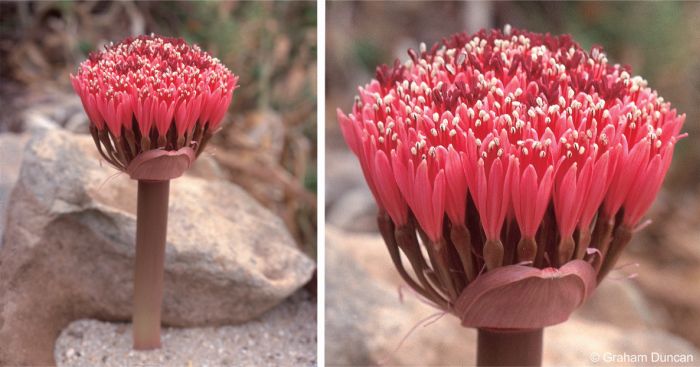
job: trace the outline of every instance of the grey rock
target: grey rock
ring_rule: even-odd
[[[190,176],[197,177],[209,180],[225,180],[227,176],[225,172],[213,156],[205,152],[201,154],[188,170],[186,174]]]
[[[21,115],[22,130],[33,132],[50,129],[64,128],[70,131],[78,133],[89,133],[89,122],[83,108],[79,97],[73,93],[68,93],[64,90],[47,86],[43,92],[37,95],[29,96],[27,103],[30,107],[23,111]]]
[[[593,321],[609,323],[619,327],[642,328],[657,328],[663,325],[668,316],[660,310],[653,308],[643,294],[634,280],[623,278],[618,274],[614,273],[602,282],[588,300],[577,312],[578,316]]]
[[[30,110],[30,111],[24,113],[23,124],[23,129],[31,133],[42,132],[40,131],[59,129],[60,127],[57,122],[53,120],[48,116],[39,112],[39,111]]]
[[[332,205],[349,191],[356,187],[367,187],[358,159],[344,146],[342,150],[329,148],[326,154],[326,205]],[[368,194],[370,189],[367,189]]]
[[[136,196],[136,183],[98,161],[98,155],[90,137],[71,134],[60,130],[50,130],[33,138],[28,144],[18,181],[11,195],[0,260],[0,364],[53,364],[54,342],[60,331],[71,321],[83,318],[129,321],[131,312]],[[238,187],[229,183],[185,176],[175,180],[171,184],[163,311],[163,324],[175,326],[203,326],[241,323],[257,317],[280,302],[309,280],[315,264],[298,249],[280,219],[262,207]]]
[[[85,113],[75,113],[66,120],[64,128],[69,131],[75,133],[90,134],[89,130],[90,122]]]
[[[10,196],[11,191],[14,186],[19,174],[24,147],[29,139],[28,134],[14,134],[8,133],[6,134],[0,134],[0,247],[2,247],[2,237],[6,216],[6,211]]]
[[[340,196],[334,204],[328,208],[327,222],[342,229],[354,232],[375,232],[377,224],[375,218],[377,211],[376,203],[368,187],[364,184],[355,187],[347,191],[344,195]]]

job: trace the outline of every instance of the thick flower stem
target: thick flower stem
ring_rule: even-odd
[[[161,307],[163,294],[164,263],[166,239],[169,190],[169,181],[147,181],[139,180],[138,185],[137,226],[136,235],[136,255],[134,279],[133,316],[133,349],[142,350],[160,348]]]
[[[542,361],[543,341],[543,329],[525,330],[500,330],[478,329],[477,350],[477,366],[540,366]]]

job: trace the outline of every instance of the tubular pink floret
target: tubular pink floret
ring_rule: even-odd
[[[479,214],[484,232],[489,240],[499,240],[501,229],[510,205],[510,194],[511,172],[514,161],[514,157],[508,154],[509,147],[501,144],[507,140],[507,134],[502,130],[500,136],[489,134],[481,141],[470,132],[467,138],[467,147],[466,152],[463,156],[463,167],[472,196]]]
[[[522,168],[520,159],[515,159],[511,188],[512,192],[512,205],[515,217],[519,225],[520,230],[524,237],[533,239],[543,218],[548,205],[552,186],[552,178],[553,166],[540,166],[540,171],[531,163],[524,168]]]
[[[376,190],[382,202],[385,206],[387,211],[394,221],[399,224],[405,224],[407,221],[407,205],[402,197],[398,187],[395,183],[389,159],[382,150],[376,152],[373,174],[376,177],[378,177]]]
[[[438,152],[445,152],[445,177],[447,189],[445,208],[447,214],[450,220],[454,223],[465,223],[466,209],[467,183],[463,168],[463,163],[458,151],[451,144],[447,151],[442,147],[438,148]]]
[[[358,157],[368,183],[379,206],[387,211],[394,222],[402,226],[412,214],[433,242],[442,239],[444,216],[453,224],[465,224],[468,198],[472,199],[484,234],[487,240],[502,240],[506,220],[515,220],[523,237],[534,238],[549,206],[553,208],[560,237],[570,237],[577,228],[590,232],[597,213],[612,219],[623,209],[623,224],[631,229],[640,221],[659,190],[669,166],[685,117],[680,115],[638,76],[632,76],[629,67],[609,63],[600,46],[585,51],[567,35],[553,36],[512,29],[505,34],[498,30],[483,30],[473,35],[455,34],[429,49],[409,50],[410,60],[377,68],[375,80],[360,88],[349,115],[338,109],[338,119],[347,144]]]
[[[225,66],[195,45],[191,46],[181,39],[150,35],[126,39],[118,44],[107,46],[103,52],[91,54],[89,59],[81,64],[76,75],[71,77],[73,88],[80,97],[91,123],[100,131],[107,129],[116,139],[122,135],[122,129],[131,130],[134,120],[142,136],[149,136],[152,128],[156,129],[158,136],[165,136],[173,125],[179,138],[192,131],[197,123],[213,131],[218,127],[231,101],[238,77],[232,74]]]
[[[640,167],[639,172],[639,177],[645,177],[649,178],[631,187],[624,203],[625,210],[622,223],[631,228],[639,222],[644,214],[651,205],[659,190],[670,165],[673,153],[673,149],[675,144],[675,138],[672,138],[661,150],[660,154],[655,154],[647,164]]]

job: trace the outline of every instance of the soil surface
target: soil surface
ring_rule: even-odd
[[[316,301],[305,290],[301,290],[257,320],[234,326],[195,328],[163,328],[161,336],[162,348],[154,351],[132,351],[131,325],[124,323],[112,323],[93,320],[81,320],[71,323],[61,334],[56,343],[55,356],[58,366],[178,366],[249,366],[282,365],[309,366],[317,365],[316,354]]]

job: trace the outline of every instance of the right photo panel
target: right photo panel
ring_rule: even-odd
[[[700,74],[700,31],[693,20],[700,16],[700,4],[687,2],[330,2],[326,3],[326,127],[325,360],[327,365],[477,365],[481,366],[690,365],[700,364],[700,303],[697,280],[700,275],[700,131]]]

